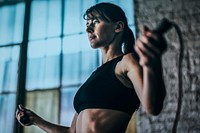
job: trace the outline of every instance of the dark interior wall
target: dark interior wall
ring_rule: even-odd
[[[173,27],[165,36],[168,43],[168,48],[164,55],[162,59],[163,63],[163,71],[167,94],[162,112],[158,116],[154,117],[149,115],[145,113],[142,107],[139,110],[137,114],[137,129],[138,133],[153,133],[157,132],[162,133],[174,132],[181,133],[200,133],[200,67],[200,0],[135,0],[135,19],[137,36],[139,36],[141,27],[142,27],[143,23],[153,29],[163,17],[168,18],[169,20],[174,22],[180,27],[182,34],[184,46],[183,59],[181,73],[181,77],[182,81],[181,83],[182,87],[178,86],[180,75],[178,75],[178,70],[180,47],[178,35]],[[180,113],[177,113],[177,107],[179,104]],[[177,102],[179,98],[181,102]]]

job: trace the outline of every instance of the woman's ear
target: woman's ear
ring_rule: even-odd
[[[124,22],[120,21],[118,21],[117,23],[116,21],[115,28],[115,32],[120,33],[118,32],[122,32],[124,29]]]

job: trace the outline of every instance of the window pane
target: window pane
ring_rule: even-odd
[[[64,85],[77,84],[82,83],[88,76],[91,72],[97,65],[97,50],[95,50],[91,48],[88,40],[86,34],[80,34],[82,35],[77,35],[65,37],[63,43],[64,41],[63,48],[63,55],[64,53],[63,62],[63,80],[62,84]],[[73,45],[72,43],[73,41]]]
[[[69,36],[64,38],[63,43],[63,55],[64,53],[63,60],[63,85],[75,84],[80,83],[80,78],[79,74],[80,68],[80,53],[81,49],[80,48],[80,44],[79,35],[74,35],[76,36]]]
[[[77,87],[72,87],[70,88],[63,88],[61,92],[61,111],[60,120],[60,124],[67,126],[70,126],[75,113],[74,107],[73,106],[73,102],[74,96],[77,90]]]
[[[26,107],[30,109],[40,116],[48,121],[52,122],[53,123],[58,124],[58,120],[59,102],[59,94],[58,90],[49,90],[47,91],[40,91],[28,92],[26,95]],[[44,133],[44,131],[43,131],[37,127],[33,126],[30,126],[25,128],[24,133]]]
[[[15,16],[15,20],[14,33],[13,31],[14,36],[13,39],[14,39],[13,43],[21,43],[23,38],[23,34],[24,20],[25,8],[25,4],[23,3],[19,4],[16,5]]]
[[[0,131],[0,133],[12,133],[14,128],[15,112],[16,96],[15,94],[6,94],[4,95],[0,95],[0,128],[1,126]]]
[[[80,78],[82,84],[89,76],[90,74],[91,76],[92,71],[93,71],[97,68],[98,64],[97,60],[98,56],[98,51],[96,50],[92,50],[94,51],[82,52],[82,57],[81,55],[82,59],[81,57],[82,62],[81,66],[81,70],[80,75],[79,73],[81,80]]]
[[[29,38],[32,39],[45,38],[47,26],[46,27],[47,21],[46,23],[47,19],[47,10],[48,2],[46,1],[33,1],[32,4],[31,9],[30,26],[30,34]]]
[[[18,62],[19,58],[19,46],[14,46],[16,47],[12,47],[0,48],[0,80],[0,92],[14,92],[16,91],[17,81]]]
[[[63,60],[63,78],[62,83],[63,85],[78,84],[80,83],[80,78],[79,74],[80,66],[80,54],[76,53],[72,53],[70,54],[65,54],[63,58],[64,62]]]
[[[99,60],[98,50],[94,49],[91,48],[88,38],[87,34],[82,34],[81,36],[80,34],[81,46],[81,62],[82,60],[81,69],[81,73],[79,74],[81,78],[81,82],[83,83],[86,79],[90,75],[92,71],[94,71],[98,65],[99,64],[98,60]]]
[[[82,20],[80,7],[81,5],[81,1],[77,0],[66,0],[65,7],[65,13],[64,28],[64,34],[80,33],[78,32],[80,32],[81,18]]]
[[[83,15],[88,8],[89,7],[93,5],[94,5],[96,0],[89,0],[85,1],[77,0],[66,0],[65,7],[65,11],[64,28],[64,33],[65,35],[70,34],[82,32],[85,32],[86,26],[85,27],[86,23],[84,19],[83,20]]]
[[[47,26],[48,24],[47,29],[47,37],[60,36],[61,34],[61,0],[49,0],[48,11],[49,9],[48,13],[48,17],[47,24],[48,22]]]
[[[97,66],[97,51],[94,50],[92,53],[92,51],[88,52],[76,53],[72,54],[68,54],[64,55],[63,74],[63,83],[61,84],[65,85],[76,84],[83,83],[86,79]]]
[[[25,87],[29,90],[38,89],[52,88],[60,86],[59,85],[59,79],[60,63],[59,65],[60,60],[61,44],[61,40],[58,38],[54,38],[56,39],[52,39],[37,41],[33,41],[29,43],[28,51],[28,55],[27,74],[27,87]]]
[[[77,38],[81,41],[79,41],[80,43],[80,47],[82,52],[87,51],[92,51],[95,49],[91,48],[91,47],[87,34],[83,34],[79,35],[79,38]]]
[[[130,28],[132,31],[134,35],[134,36],[136,40],[136,30],[135,25],[131,26],[130,27]]]
[[[29,39],[39,39],[47,37],[58,36],[60,36],[61,32],[61,0],[42,1],[37,0],[32,2],[31,12],[30,27],[30,34]]]
[[[115,3],[122,8],[126,14],[127,20],[128,18],[128,23],[129,25],[133,25],[134,23],[134,11],[133,6],[134,6],[133,2],[134,4],[133,0],[126,0],[126,2],[123,0],[118,0],[120,1]]]
[[[24,16],[24,12],[25,8],[24,3],[20,3],[20,4],[5,6],[0,8],[0,30],[0,45],[10,44],[17,43],[21,43],[22,41],[23,34]]]

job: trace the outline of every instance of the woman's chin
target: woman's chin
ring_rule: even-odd
[[[96,49],[98,48],[98,46],[92,43],[91,44],[90,42],[91,48]]]

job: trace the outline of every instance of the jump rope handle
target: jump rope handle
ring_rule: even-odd
[[[163,18],[158,25],[153,31],[154,32],[157,34],[161,34],[160,35],[165,33],[172,28],[172,24],[173,25],[168,19],[164,18]]]

